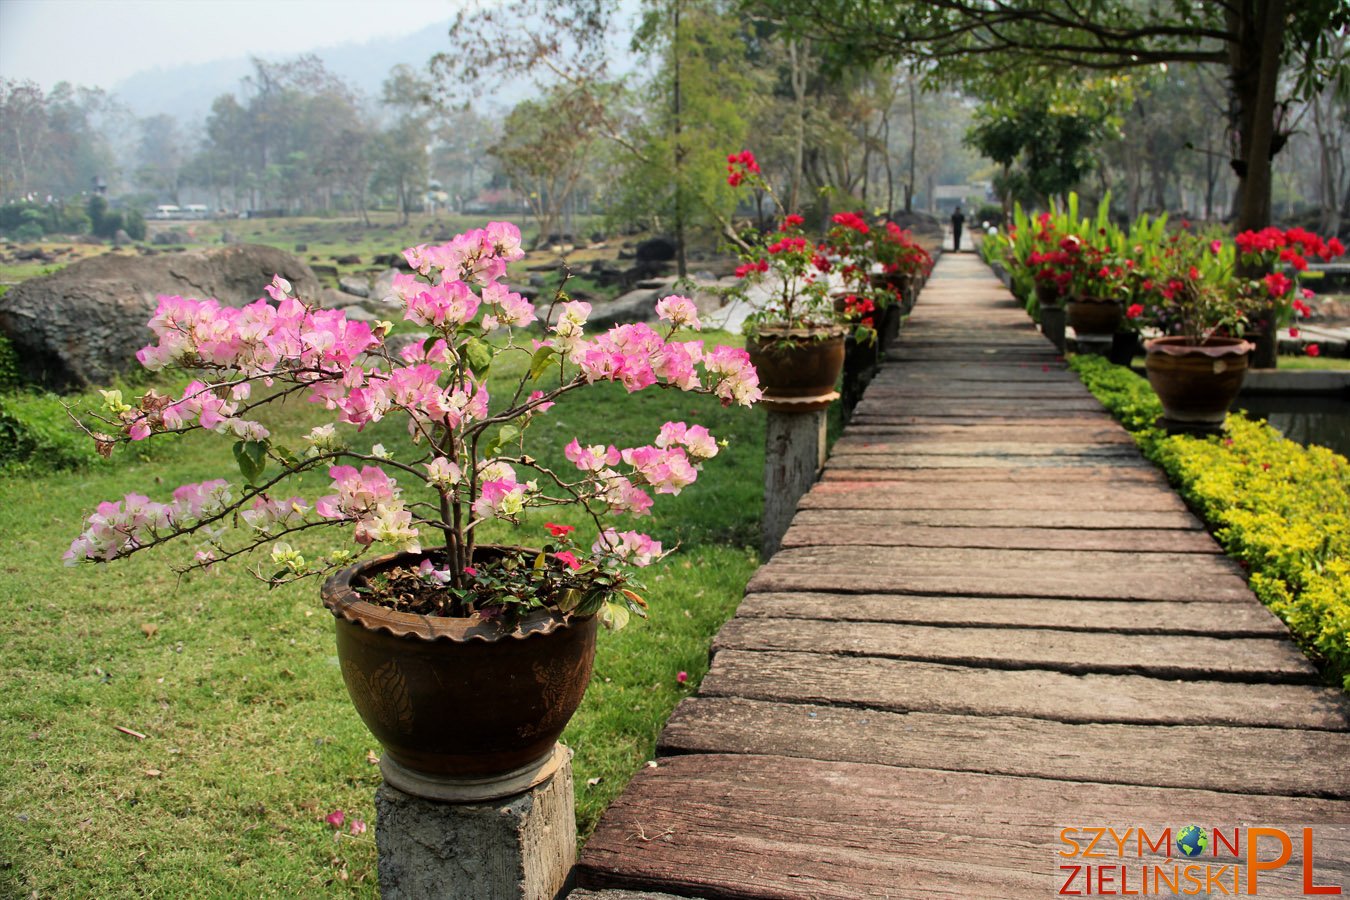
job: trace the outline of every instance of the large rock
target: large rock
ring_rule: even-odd
[[[242,306],[264,296],[264,289],[276,273],[289,280],[300,297],[318,297],[319,282],[307,265],[289,253],[266,246],[237,244],[200,252],[169,254],[146,258],[109,254],[79,261],[50,276],[33,279],[11,288],[0,300],[0,331],[8,336],[17,350],[24,376],[56,389],[101,385],[136,366],[134,353],[153,338],[146,326],[162,294],[201,298],[213,297],[225,305]]]

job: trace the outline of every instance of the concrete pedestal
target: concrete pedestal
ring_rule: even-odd
[[[556,900],[571,887],[572,872],[576,859],[576,830],[572,771],[569,760],[547,781],[521,793],[495,800],[472,803],[452,803],[418,797],[383,783],[376,793],[378,872],[383,900]]]
[[[795,513],[799,500],[816,481],[825,462],[827,408],[805,412],[783,412],[771,410],[767,414],[764,509],[762,519],[762,557],[765,561],[777,551]]]
[[[1040,310],[1041,328],[1044,336],[1054,344],[1062,353],[1065,349],[1065,337],[1066,315],[1063,305],[1052,307],[1042,306]]]

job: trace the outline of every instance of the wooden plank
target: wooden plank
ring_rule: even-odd
[[[990,400],[929,397],[922,397],[891,401],[875,400],[865,395],[857,407],[862,412],[888,412],[939,417],[995,415],[1011,418],[1036,418],[1071,410],[1092,412],[1101,410],[1100,404],[1093,398],[1036,399],[1030,398],[1015,403]]]
[[[1241,793],[1350,799],[1350,767],[1336,762],[1350,759],[1350,733],[1285,729],[1197,726],[1163,728],[1127,725],[1072,724],[1011,717],[979,717],[890,712],[724,698],[688,698],[678,706],[658,740],[658,754],[695,753],[745,753],[1114,784],[1197,789]],[[1178,766],[1178,759],[1204,758],[1204,766]]]
[[[883,456],[890,458],[891,467],[904,467],[912,456],[945,455],[981,458],[1045,457],[1096,457],[1107,460],[1141,461],[1142,457],[1133,442],[1051,441],[1021,441],[1010,438],[1003,441],[920,439],[887,439],[876,436],[856,437],[847,435],[836,442],[831,452],[832,457],[848,456],[867,457]],[[874,461],[873,465],[885,465],[887,461]]]
[[[1113,465],[1123,469],[1153,469],[1152,464],[1141,458],[1085,453],[1066,453],[1056,456],[1046,456],[1037,454],[971,455],[931,455],[907,453],[898,457],[862,457],[845,454],[831,456],[830,465],[836,469],[855,467],[877,468],[892,467],[900,470],[918,468],[937,468],[955,470],[970,468],[1004,467],[1009,468],[1039,467],[1056,470],[1100,466],[1103,460],[1109,459]],[[953,479],[960,479],[960,474],[952,474]]]
[[[862,572],[844,567],[828,569],[810,565],[779,564],[776,557],[751,578],[747,591],[827,591],[845,593],[885,593],[977,596],[995,598],[1039,597],[1092,600],[1207,602],[1254,603],[1245,581],[1236,575],[1219,576],[1193,573],[1137,573],[1124,569],[1119,572],[1077,572],[1070,570],[951,570],[921,572],[887,569]]]
[[[1082,467],[1055,469],[1047,467],[1009,468],[974,467],[963,469],[960,474],[961,483],[970,483],[977,480],[996,480],[1007,485],[1030,483],[1054,484],[1056,489],[1065,482],[1081,483],[1093,481],[1124,486],[1148,484],[1171,492],[1166,480],[1156,469],[1138,468],[1120,468],[1108,466],[1086,466]],[[883,482],[889,485],[899,482],[933,482],[950,483],[953,477],[951,472],[935,469],[872,469],[854,468],[831,470],[827,464],[822,480],[864,481]]]
[[[724,651],[716,655],[700,689],[700,696],[731,696],[778,702],[804,702],[880,709],[900,712],[917,711],[978,716],[1011,716],[1067,722],[1154,725],[1221,725],[1350,731],[1350,709],[1343,695],[1336,689],[1306,685],[1242,684],[1196,680],[1179,682],[1132,675],[1073,675],[1052,671],[983,669],[873,657],[823,657],[816,653]]]
[[[726,624],[714,640],[713,653],[725,650],[814,653],[823,655],[879,657],[998,669],[1036,669],[1077,674],[1095,673],[1148,675],[1155,678],[1245,682],[1316,684],[1318,671],[1289,640],[1262,638],[1222,639],[1189,635],[1143,635],[1028,628],[1004,629],[996,632],[984,628],[822,620],[736,617]]]
[[[1350,805],[1342,801],[1141,787],[1127,791],[1108,785],[752,755],[702,754],[667,758],[637,774],[628,792],[613,805],[580,856],[578,885],[588,888],[662,889],[716,898],[1048,897],[1063,884],[1060,833],[1067,823],[1145,826],[1159,834],[1183,809],[1188,819],[1207,823],[1316,822],[1323,828],[1316,859],[1323,882],[1336,883],[1350,873],[1350,829],[1327,827],[1350,820]],[[1299,886],[1301,860],[1261,878],[1272,892]]]
[[[747,594],[736,611],[737,619],[767,617],[985,627],[1023,627],[1144,634],[1191,634],[1214,637],[1288,637],[1288,629],[1266,608],[1258,604],[1102,601],[1035,598],[992,598],[952,596],[912,596],[892,594],[858,594],[764,592]]]
[[[830,509],[900,509],[945,508],[1079,510],[1132,512],[1151,511],[1184,511],[1188,507],[1175,493],[1147,484],[1118,486],[1089,483],[1068,483],[1049,491],[1043,482],[1014,483],[992,492],[986,484],[951,483],[943,485],[937,478],[911,481],[883,482],[842,481],[820,482],[801,500],[802,508]]]
[[[927,422],[920,424],[852,424],[834,446],[863,444],[875,446],[882,443],[895,448],[907,448],[934,443],[956,443],[1020,445],[1027,444],[1094,444],[1135,446],[1133,439],[1123,429],[1103,423],[1092,426],[1061,422],[1052,426],[1043,423],[990,425],[937,423]]]
[[[1141,574],[1157,573],[1185,575],[1240,575],[1243,569],[1226,556],[1137,551],[1122,546],[1114,550],[1056,549],[993,549],[978,547],[901,547],[840,545],[836,546],[801,546],[784,549],[774,556],[771,566],[814,567],[829,570],[872,570],[882,574],[893,568],[916,572],[943,572],[976,569],[1012,573],[1023,571],[1067,570],[1072,573],[1109,572],[1124,573],[1123,581]]]
[[[883,529],[855,523],[853,517],[844,512],[836,514],[833,521],[816,524],[792,524],[779,545],[784,548],[810,546],[951,547],[1000,549],[1097,550],[1108,551],[1127,546],[1135,550],[1177,553],[1222,554],[1222,550],[1206,531],[1137,530],[1126,533],[1115,530],[1088,531],[1065,528],[961,528],[922,526]]]
[[[1031,528],[1041,526],[1049,528],[1097,529],[1112,532],[1133,529],[1203,530],[1203,525],[1189,511],[1112,511],[1108,518],[1093,510],[1040,510],[1030,507],[1015,509],[941,508],[906,508],[878,509],[850,508],[844,505],[818,506],[809,502],[812,495],[808,494],[799,507],[793,522],[805,525],[836,523],[841,512],[846,512],[849,521],[857,525],[896,528],[912,525],[924,525],[940,527],[966,527]]]

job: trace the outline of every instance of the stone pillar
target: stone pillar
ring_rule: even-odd
[[[569,752],[555,773],[544,782],[507,797],[469,802],[451,802],[415,796],[384,782],[375,794],[379,889],[384,900],[553,900],[565,896],[572,884],[572,872],[576,859],[576,830],[572,771]]]
[[[767,413],[764,508],[762,519],[762,556],[765,561],[776,552],[793,517],[800,499],[818,478],[825,461],[828,400],[823,408],[795,412],[783,411],[777,403]]]

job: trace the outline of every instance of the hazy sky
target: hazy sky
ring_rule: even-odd
[[[46,89],[63,80],[84,86],[110,88],[131,74],[160,66],[233,58],[255,54],[294,54],[332,45],[409,34],[435,22],[449,20],[467,0],[0,0],[0,77],[33,80]]]

